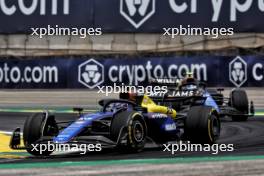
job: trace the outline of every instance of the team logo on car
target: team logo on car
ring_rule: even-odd
[[[169,124],[165,125],[165,130],[167,131],[171,131],[176,130],[176,126],[173,122],[173,124]]]
[[[247,63],[239,56],[238,55],[231,63],[230,61],[229,68],[229,78],[232,83],[237,87],[241,87],[247,80]]]
[[[138,28],[148,20],[155,12],[155,0],[120,0],[120,12],[122,16],[136,28]]]
[[[150,117],[154,119],[168,118],[168,116],[164,114],[158,113],[153,113],[155,114],[151,114]]]
[[[79,65],[78,72],[78,80],[80,83],[88,88],[92,89],[98,86],[104,82],[104,66],[97,61],[93,59],[91,59]]]

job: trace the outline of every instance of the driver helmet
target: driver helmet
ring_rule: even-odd
[[[192,72],[188,72],[185,77],[185,79],[184,77],[180,83],[180,90],[196,90],[198,89],[197,82],[197,81],[194,77]]]

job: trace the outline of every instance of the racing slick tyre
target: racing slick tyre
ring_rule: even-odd
[[[127,153],[133,152],[137,152],[142,151],[145,145],[147,133],[147,127],[145,122],[144,119],[141,114],[135,111],[122,111],[114,116],[111,123],[110,132],[111,138],[115,141],[117,141],[117,147],[123,152],[129,152]]]
[[[53,136],[57,134],[58,132],[58,128],[55,121],[54,116],[50,116],[49,117],[47,113],[36,113],[27,119],[24,125],[23,132],[23,136],[24,144],[27,148],[27,152],[33,155],[38,156],[46,156],[50,155],[53,151],[47,151],[49,150],[41,151],[40,152],[40,147],[39,145],[33,149],[32,143],[33,144],[42,137],[45,136]],[[45,117],[48,116],[47,118]]]
[[[232,120],[235,121],[247,121],[248,117],[249,107],[248,97],[245,91],[246,90],[238,89],[234,89],[230,94],[230,102],[231,106],[237,110],[242,114],[240,115],[236,115],[232,116]]]
[[[186,139],[192,143],[201,144],[214,144],[219,137],[221,128],[220,121],[216,111],[214,111],[212,107],[206,106],[194,106],[192,107],[191,107],[185,120],[185,135]]]

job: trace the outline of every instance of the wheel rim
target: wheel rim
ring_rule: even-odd
[[[141,142],[143,140],[144,136],[144,130],[143,126],[140,122],[136,122],[133,126],[133,134],[135,135],[133,135],[136,142]]]

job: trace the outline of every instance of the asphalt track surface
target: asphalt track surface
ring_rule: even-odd
[[[222,119],[222,123],[221,136],[217,143],[222,144],[234,144],[234,152],[221,152],[217,155],[213,155],[207,152],[178,152],[173,155],[169,152],[164,152],[162,147],[157,147],[153,145],[149,145],[145,150],[139,153],[133,154],[121,153],[115,150],[105,150],[101,152],[91,152],[85,155],[81,155],[78,153],[74,153],[63,155],[54,155],[49,157],[43,158],[32,157],[26,154],[25,153],[25,157],[18,159],[7,159],[9,158],[0,159],[0,163],[21,163],[44,162],[77,161],[90,161],[111,160],[134,159],[141,159],[164,158],[187,157],[205,157],[228,156],[259,156],[264,155],[264,117],[262,116],[249,118],[248,122],[233,122],[228,118]],[[0,113],[0,131],[11,131],[17,127],[23,128],[24,120],[33,113]],[[70,120],[78,118],[77,114],[61,114],[56,114],[56,118],[60,121]]]
[[[17,176],[39,175],[46,176],[63,176],[68,175],[81,176],[92,175],[96,176],[107,175],[123,175],[128,176],[132,175],[145,176],[166,176],[177,175],[182,176],[199,175],[208,176],[212,175],[217,176],[235,175],[239,176],[244,175],[264,175],[264,116],[259,116],[264,112],[260,112],[258,116],[251,118],[246,122],[233,122],[228,118],[222,119],[222,124],[221,137],[217,143],[234,144],[235,151],[231,152],[223,152],[216,155],[204,152],[178,152],[174,155],[168,152],[164,152],[162,148],[151,145],[147,147],[144,151],[134,154],[122,154],[115,150],[107,150],[100,152],[89,153],[85,155],[81,155],[77,153],[59,155],[55,155],[44,158],[33,157],[23,151],[18,153],[9,152],[5,153],[1,150],[1,144],[5,141],[4,149],[11,150],[6,146],[10,137],[4,133],[4,139],[1,138],[1,131],[9,132],[18,127],[22,128],[26,118],[33,114],[26,112],[0,112],[0,176],[12,175]],[[55,114],[59,121],[72,120],[77,119],[77,114],[68,113]]]

